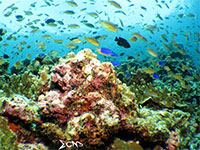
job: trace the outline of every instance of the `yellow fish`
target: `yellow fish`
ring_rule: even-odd
[[[76,46],[72,44],[68,44],[64,46],[72,49],[76,48]]]
[[[6,61],[2,58],[4,57],[0,57],[0,65],[4,64],[5,62]]]
[[[134,36],[145,42],[147,42],[147,39],[143,37],[143,36],[138,33],[132,33]]]
[[[52,37],[49,35],[43,35],[42,38],[46,39],[50,39]]]
[[[77,24],[72,24],[68,25],[69,28],[73,28],[74,29],[79,28],[81,27]]]
[[[56,40],[54,38],[54,42],[60,44],[64,41],[62,39]]]
[[[87,41],[89,43],[96,46],[100,46],[99,42],[94,38],[90,37],[85,37],[85,38]]]
[[[170,71],[171,70],[169,66],[164,66],[164,68],[166,71]]]
[[[188,54],[184,51],[186,50],[181,49],[179,51],[182,55],[186,55]]]
[[[111,22],[101,21],[101,23],[103,26],[105,28],[111,31],[116,32],[117,30],[117,29],[114,24],[110,23]]]
[[[177,74],[171,74],[172,77],[178,80],[182,80],[183,78],[181,75]]]
[[[20,69],[22,67],[22,63],[19,59],[19,61],[17,61],[14,63],[14,67],[17,69]]]
[[[128,39],[132,42],[136,42],[137,40],[137,38],[135,37],[130,38],[132,39]]]
[[[108,1],[110,4],[117,8],[121,9],[122,8],[117,2],[113,1]]]
[[[77,38],[73,38],[75,39],[71,39],[70,41],[75,44],[83,42],[79,39]]]
[[[153,49],[149,48],[146,49],[148,49],[147,52],[152,56],[157,57],[157,55]]]
[[[76,3],[73,1],[67,1],[65,2],[71,6],[76,7],[78,6],[77,3]]]
[[[99,17],[97,13],[93,12],[89,12],[91,13],[88,13],[88,15],[95,18]]]
[[[142,70],[146,73],[148,73],[153,74],[154,72],[155,71],[151,68],[145,68]]]
[[[154,92],[149,90],[145,90],[144,93],[150,96],[154,97],[158,97],[158,94]]]

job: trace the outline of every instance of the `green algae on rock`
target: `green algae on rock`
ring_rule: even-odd
[[[4,117],[0,116],[0,149],[3,150],[12,150],[10,149],[17,150],[18,148],[17,137],[15,133],[9,128],[8,123],[8,122]]]

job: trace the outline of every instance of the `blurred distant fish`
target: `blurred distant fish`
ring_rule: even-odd
[[[60,44],[62,44],[63,40],[61,39],[57,39],[59,40],[54,39],[54,42]]]
[[[42,35],[42,38],[46,39],[50,39],[52,37],[49,35]]]
[[[76,29],[81,27],[77,24],[72,24],[68,25],[69,28]]]
[[[95,38],[99,40],[102,40],[107,38],[109,36],[107,35],[104,35],[100,36],[96,36]]]
[[[169,52],[170,49],[167,44],[163,43],[163,45]]]
[[[171,69],[170,70],[169,66],[164,66],[164,68],[166,71],[170,71]]]
[[[179,52],[183,55],[187,55],[187,54],[184,49],[179,49]]]
[[[106,21],[101,21],[101,23],[103,26],[105,28],[111,31],[116,32],[117,30],[117,29],[114,24],[111,23]]]
[[[22,66],[22,62],[19,60],[20,61],[16,61],[14,64],[14,67],[19,70],[19,68],[20,70]]]
[[[168,40],[166,34],[162,34],[161,36],[164,41],[167,42],[168,42]]]
[[[143,36],[138,33],[132,33],[134,36],[145,42],[147,42],[147,39],[143,37]]]
[[[196,47],[195,51],[199,54],[200,54],[200,49],[199,51]]]
[[[126,13],[124,11],[118,10],[113,13],[117,13],[122,14],[126,16]]]
[[[71,49],[75,49],[76,47],[76,46],[72,44],[68,44],[64,46]]]
[[[137,39],[136,37],[133,37],[130,39],[129,40],[134,43],[135,41],[136,43]]]
[[[4,54],[3,57],[4,58],[6,59],[10,57],[11,56],[9,56],[6,54]]]
[[[147,8],[143,6],[142,6],[141,5],[141,9],[145,10],[146,12]]]
[[[116,42],[117,40],[117,44],[124,47],[125,48],[130,48],[130,44],[128,43],[126,39],[119,37],[120,38],[116,37],[115,40]]]
[[[197,15],[190,13],[185,16],[187,17],[192,17],[196,18],[196,16]]]
[[[117,3],[117,2],[109,0],[108,2],[113,6],[120,9],[123,7],[119,6],[121,5]]]
[[[149,48],[146,49],[148,49],[147,52],[152,56],[157,57],[158,56],[153,49]]]
[[[30,11],[24,11],[25,15],[30,16],[34,14]]]
[[[72,10],[67,10],[63,12],[64,14],[71,15],[75,14],[76,13]]]
[[[85,23],[83,24],[90,28],[94,28],[96,27],[92,24],[87,22],[88,23]]]
[[[42,41],[36,41],[37,48],[42,49],[44,49],[46,46],[44,42]]]
[[[117,57],[118,55],[111,50],[107,48],[100,48],[96,50],[99,54],[106,56],[113,57]]]
[[[88,15],[95,18],[99,17],[97,13],[93,12],[89,12]]]
[[[3,12],[4,12],[9,9],[15,6],[15,3],[14,3],[10,5],[3,10]]]

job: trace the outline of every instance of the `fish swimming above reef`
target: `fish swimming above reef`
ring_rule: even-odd
[[[111,50],[107,48],[100,48],[96,50],[99,54],[106,56],[113,57],[117,57],[118,55]]]
[[[134,36],[145,42],[147,42],[147,39],[138,33],[132,33]]]
[[[108,1],[110,4],[116,8],[122,9],[121,8],[123,7],[119,6],[121,5],[114,1],[109,0],[111,1]]]
[[[151,56],[158,57],[158,56],[154,50],[150,48],[146,48],[149,49],[147,51]]]
[[[89,43],[96,46],[99,46],[100,44],[95,38],[91,37],[85,37],[85,38],[87,41]]]
[[[154,92],[149,90],[145,90],[144,93],[145,94],[146,94],[153,97],[158,97],[158,94]]]
[[[111,23],[106,21],[101,21],[102,26],[107,29],[111,31],[116,32],[117,30],[117,29],[114,24]]]
[[[117,43],[119,46],[123,46],[125,48],[130,48],[130,44],[128,43],[126,39],[119,37],[118,39],[116,36],[115,41],[117,41]]]
[[[117,61],[111,61],[112,65],[115,66],[119,66],[121,63]]]

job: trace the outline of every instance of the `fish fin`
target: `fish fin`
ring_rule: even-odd
[[[116,36],[115,41],[119,41],[119,40]]]

